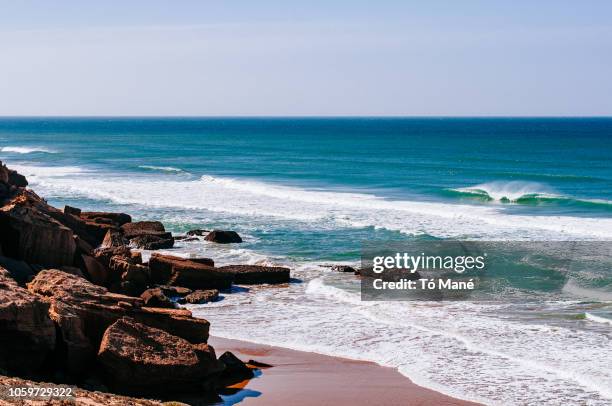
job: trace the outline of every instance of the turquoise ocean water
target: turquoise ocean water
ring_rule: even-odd
[[[183,255],[208,255],[219,263],[242,262],[290,265],[299,281],[284,289],[255,288],[227,295],[218,303],[195,308],[196,313],[211,320],[213,334],[374,361],[397,368],[418,383],[460,397],[501,404],[521,404],[562,401],[566,404],[608,404],[612,401],[611,334],[612,271],[607,267],[577,272],[559,284],[533,283],[551,275],[534,268],[520,278],[498,274],[499,294],[493,302],[427,303],[361,303],[358,282],[347,275],[336,275],[321,264],[358,262],[361,241],[453,238],[491,240],[612,240],[612,118],[412,118],[408,119],[340,118],[209,118],[1,118],[0,123],[0,160],[26,175],[35,191],[59,207],[67,204],[90,210],[126,211],[138,219],[160,219],[174,232],[211,227],[234,229],[246,237],[243,245],[218,247],[201,241],[180,243],[173,252]]]

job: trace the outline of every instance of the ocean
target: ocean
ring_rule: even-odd
[[[612,241],[612,118],[0,118],[0,160],[27,176],[33,190],[57,207],[69,205],[89,210],[124,211],[138,220],[161,220],[171,232],[181,233],[196,228],[237,230],[246,241],[240,245],[222,246],[202,241],[178,242],[173,254],[212,257],[218,264],[241,263],[289,265],[295,281],[285,288],[263,286],[237,289],[215,303],[193,307],[194,314],[210,320],[213,335],[371,361],[395,368],[418,384],[458,397],[493,404],[610,404],[612,400],[612,267],[570,273],[561,286],[534,283],[555,270],[534,270],[518,278],[509,271],[494,276],[497,288],[493,300],[433,302],[361,302],[358,278],[330,271],[329,264],[359,265],[361,242],[439,239],[549,241]]]

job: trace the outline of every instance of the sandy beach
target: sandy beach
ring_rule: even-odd
[[[407,378],[392,368],[382,367],[373,363],[340,358],[229,339],[210,336],[209,342],[220,355],[225,351],[231,351],[245,361],[252,359],[274,366],[260,371],[253,380],[243,383],[244,388],[233,394],[224,396],[225,404],[270,405],[349,405],[476,405],[476,403],[456,399],[416,385]]]

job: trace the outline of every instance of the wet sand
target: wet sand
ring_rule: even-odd
[[[225,404],[264,405],[320,406],[325,405],[383,405],[387,406],[400,405],[477,405],[470,402],[456,399],[417,385],[394,369],[380,366],[373,363],[346,359],[246,342],[215,337],[210,337],[209,341],[219,355],[226,351],[231,351],[245,362],[251,359],[271,365],[274,367],[262,369],[255,378],[244,383],[242,389],[233,394],[224,396]]]

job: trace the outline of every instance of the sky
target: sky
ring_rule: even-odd
[[[112,1],[27,1],[0,0],[0,115],[195,116],[612,116],[612,1],[566,0],[410,1],[371,0],[247,1],[218,0],[212,1]]]

